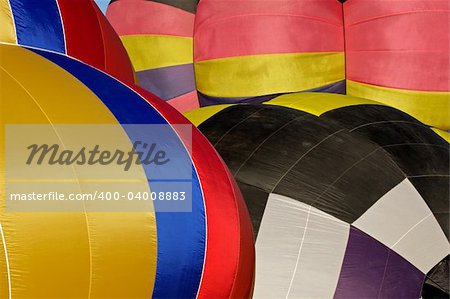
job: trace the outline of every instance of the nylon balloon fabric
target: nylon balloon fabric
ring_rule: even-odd
[[[163,1],[117,0],[110,3],[106,14],[108,19],[119,35],[129,54],[137,75],[140,85],[166,101],[180,111],[192,110],[199,107],[195,83],[193,63],[193,38],[195,10],[197,6],[197,0],[181,1]]]
[[[115,125],[119,126],[143,124],[166,125],[170,130],[170,135],[183,145],[192,144],[192,154],[187,154],[192,172],[192,211],[188,213],[155,211],[151,200],[148,209],[135,212],[33,212],[23,213],[6,211],[5,182],[5,143],[0,148],[1,185],[0,212],[0,297],[11,298],[142,298],[146,297],[185,298],[201,298],[250,297],[254,272],[254,253],[252,229],[247,210],[235,183],[221,159],[198,130],[192,128],[192,141],[187,141],[174,125],[190,123],[175,110],[154,96],[136,86],[128,87],[116,79],[79,61],[62,54],[14,45],[0,44],[1,114],[1,140],[5,140],[5,124],[53,124],[69,124]],[[154,187],[148,167],[140,165],[137,188],[149,191]],[[120,134],[113,135],[116,141],[122,141],[131,147],[139,136],[123,128]],[[57,133],[62,142],[71,143],[71,134]],[[69,179],[83,180],[83,174],[75,171]],[[84,185],[80,183],[79,188],[84,191]],[[162,146],[168,142],[160,139]]]
[[[221,105],[201,108],[185,114],[202,131],[221,155],[238,183],[250,212],[256,239],[256,255],[255,298],[332,298],[416,298],[438,293],[449,293],[447,284],[448,270],[445,266],[450,250],[448,237],[449,217],[448,199],[449,153],[448,143],[427,126],[401,111],[374,101],[347,96],[317,93],[301,93],[280,96],[262,105]]]
[[[15,44],[65,54],[106,72],[125,82],[134,82],[134,71],[125,49],[111,26],[95,3],[90,0],[43,0],[39,1],[31,0],[1,0],[0,21],[2,25],[0,29],[0,42]]]
[[[306,90],[319,89],[341,92],[345,75],[344,64],[344,51],[342,19],[342,6],[336,1],[220,1],[204,0],[199,3],[195,20],[194,49],[195,76],[202,106],[210,102],[220,103],[242,102],[248,99]]]
[[[397,1],[391,2],[379,0],[372,1],[356,0],[347,0],[344,5],[347,87],[347,94],[375,100],[391,105],[410,114],[428,125],[445,130],[450,130],[450,33],[448,24],[450,23],[450,3],[446,1]]]

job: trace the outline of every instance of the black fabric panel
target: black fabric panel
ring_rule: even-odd
[[[284,107],[264,105],[241,105],[230,107],[220,112],[198,127],[213,142],[241,186],[245,186],[244,197],[248,197],[252,189],[264,193],[278,193],[317,207],[346,222],[352,222],[360,216],[377,200],[405,178],[403,174],[385,152],[373,143],[367,141],[356,134],[352,134],[333,123],[304,112]],[[246,199],[250,207],[252,203]],[[259,208],[259,216],[263,210]]]
[[[409,176],[440,175],[449,175],[449,152],[448,148],[445,148],[428,145],[414,144],[407,144],[405,145],[400,145],[387,147],[386,150],[405,173]]]
[[[450,240],[449,233],[449,228],[450,224],[449,217],[449,210],[450,188],[449,177],[440,176],[442,177],[414,177],[409,179],[424,199],[434,215],[448,239]]]
[[[251,219],[253,226],[254,235],[254,239],[256,240],[259,229],[267,202],[268,201],[269,193],[265,192],[260,189],[256,187],[245,184],[241,182],[238,182],[238,185],[244,198],[246,202]]]
[[[230,131],[246,119],[254,114],[258,111],[265,108],[264,106],[256,105],[244,105],[238,109],[239,113],[235,113],[237,106],[231,106],[224,109],[220,111],[211,118],[206,120],[198,126],[198,127],[213,145],[216,146],[216,143],[220,141]]]
[[[450,283],[449,270],[449,256],[446,257],[428,273],[423,288],[422,297],[426,299],[433,298],[450,298],[449,293],[450,295],[449,281]]]
[[[337,141],[332,138],[322,144],[315,149],[291,170],[275,189],[275,193],[280,193],[299,200],[315,207],[346,222],[351,223],[357,219],[380,198],[398,184],[406,178],[397,166],[382,149],[369,151],[364,143],[348,134],[340,134],[335,137],[343,139],[341,145],[336,147]]]
[[[448,210],[449,188],[449,172],[450,158],[449,144],[430,129],[406,114],[390,107],[369,105],[361,105],[341,108],[325,113],[320,117],[334,122],[384,147],[394,161],[407,176],[429,206],[448,238],[449,234],[449,214]]]
[[[264,140],[263,144],[259,143],[255,143],[253,148],[259,147],[252,155],[251,158],[246,157],[246,162],[235,175],[238,180],[258,187],[268,192],[272,192],[280,180],[299,159],[310,151],[312,147],[336,132],[336,128],[326,123],[321,121],[315,116],[302,112],[289,109],[291,113],[295,113],[299,116],[293,120],[287,121],[280,117],[279,122],[285,123],[281,130],[271,130],[265,134],[270,137]],[[252,139],[254,135],[251,132],[258,130],[258,124],[250,121],[242,125],[241,129],[247,131],[246,139]],[[286,108],[276,107],[271,106],[269,110],[263,111],[265,118],[270,118],[271,114],[285,113]],[[302,180],[297,178],[296,184],[300,184]]]
[[[350,130],[363,125],[367,125],[369,123],[392,122],[408,122],[418,124],[422,123],[405,113],[392,107],[380,105],[354,105],[352,106],[348,106],[332,110],[321,115],[321,118],[338,122]]]
[[[193,13],[195,13],[199,0],[152,0],[152,2],[157,2],[165,4],[182,9],[183,10]],[[117,1],[121,1],[119,0],[114,0],[110,1],[110,4]],[[149,1],[151,0],[146,0]]]
[[[242,170],[241,166],[246,160],[266,138],[290,122],[300,117],[311,117],[310,115],[287,108],[273,109],[273,107],[265,105],[243,105],[239,106],[232,106],[219,112],[212,118],[202,123],[199,128],[205,135],[220,153],[233,175],[235,175]],[[269,190],[267,181],[261,182],[262,184],[256,184],[243,180],[247,184],[256,186],[268,192]],[[272,160],[276,157],[270,157]]]

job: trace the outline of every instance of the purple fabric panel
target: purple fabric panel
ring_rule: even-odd
[[[140,71],[136,73],[141,87],[142,87],[153,93],[164,100],[169,100],[190,92],[196,89],[195,84],[194,71],[193,64],[183,64],[185,65],[180,65]]]
[[[280,94],[266,95],[262,96],[246,98],[229,98],[213,97],[205,95],[199,92],[198,91],[200,105],[201,107],[206,106],[216,105],[219,104],[229,104],[248,103],[257,104],[265,102],[270,100],[276,97],[282,95]]]
[[[368,235],[351,226],[350,234],[339,279],[334,297],[347,299],[358,298],[419,298],[421,293],[422,286],[425,275],[402,257],[384,245]]]
[[[199,95],[200,107],[221,104],[227,104],[248,103],[257,104],[265,102],[284,94],[284,93],[251,97],[230,98],[218,97],[214,97],[202,94],[203,93],[198,92]],[[334,93],[345,94],[345,81],[340,81],[329,85],[305,91],[306,92],[323,92]]]
[[[329,93],[346,94],[346,82],[344,81],[341,81],[325,86],[309,90],[306,91],[310,92],[324,92]]]

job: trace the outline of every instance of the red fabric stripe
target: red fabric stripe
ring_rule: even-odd
[[[100,26],[102,33],[104,49],[104,68],[106,72],[124,82],[134,82],[135,72],[128,55],[120,39],[106,18],[94,2],[90,0],[96,13],[98,22]]]
[[[76,58],[90,65],[106,72],[122,81],[129,82],[134,82],[134,70],[129,59],[128,55],[119,38],[93,0],[57,0],[60,8],[64,26],[67,51],[68,55]]]
[[[222,160],[209,142],[194,126],[192,132],[192,158],[195,164],[202,185],[205,201],[207,220],[207,240],[206,259],[198,297],[203,298],[248,298],[251,293],[254,268],[254,252],[252,228],[247,209],[240,193],[235,183],[231,178],[227,168]],[[171,124],[188,124],[191,123],[172,107],[138,86],[131,87],[145,97]]]
[[[433,91],[449,91],[450,79],[450,34],[449,30],[450,18],[449,1],[395,1],[391,2],[380,0],[367,1],[363,0],[351,0],[344,4],[346,41],[347,76],[350,80],[388,87],[412,90]]]
[[[343,51],[342,7],[338,1],[201,1],[198,7],[195,23],[195,61],[207,60],[211,59],[247,55],[282,53],[325,52]]]
[[[233,289],[229,298],[252,298],[254,282],[255,260],[254,244],[252,224],[251,222],[249,213],[245,204],[239,188],[231,174],[227,171],[229,178],[232,183],[236,195],[240,200],[237,201],[239,214],[241,234],[240,251],[240,256]],[[210,297],[204,296],[205,299]],[[226,164],[222,161],[224,165]]]
[[[150,1],[134,0],[120,0],[109,5],[106,14],[108,19],[111,23],[119,36],[125,35],[146,34],[174,35],[178,36],[189,37],[193,37],[194,19],[194,15],[186,11],[164,4]]]
[[[67,54],[97,68],[104,70],[103,42],[102,41],[100,28],[97,22],[97,17],[92,5],[92,2],[88,0],[80,0],[76,1],[70,0],[58,0],[59,7],[61,12],[64,28],[67,50]],[[82,21],[80,18],[82,15]]]

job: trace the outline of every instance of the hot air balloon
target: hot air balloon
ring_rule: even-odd
[[[95,3],[90,0],[44,0],[40,1],[30,0],[6,0],[1,2],[0,19],[2,25],[0,29],[0,42],[20,45],[65,54],[106,72],[125,82],[134,82],[134,71],[125,49],[111,26]]]
[[[140,85],[166,101],[180,111],[185,111],[197,108],[199,106],[195,84],[193,61],[193,44],[192,40],[194,27],[194,15],[198,0],[179,1],[167,0],[163,1],[117,0],[110,3],[106,14],[108,19],[121,38],[123,43],[127,50],[137,74]]]
[[[345,74],[343,29],[342,24],[342,5],[337,1],[214,1],[204,0],[199,3],[195,20],[194,51],[195,74],[197,86],[200,96],[201,105],[236,102],[254,101],[263,101],[278,94],[308,90],[318,90],[336,92],[343,92]]]
[[[190,124],[181,115],[168,105],[137,87],[129,88],[117,80],[79,61],[62,54],[14,45],[0,44],[0,80],[1,124],[0,171],[1,175],[0,222],[0,298],[141,298],[153,296],[163,298],[202,298],[249,297],[252,288],[254,260],[253,237],[251,225],[246,208],[234,181],[222,161],[203,136],[194,127],[191,141],[187,141],[173,124]],[[48,123],[56,128],[60,124],[74,125],[81,124],[116,125],[124,129],[111,137],[117,141],[121,140],[131,146],[137,137],[124,126],[128,124],[146,124],[163,125],[169,128],[169,134],[159,142],[164,145],[170,135],[179,142],[184,152],[191,142],[192,154],[188,154],[192,197],[191,212],[159,212],[152,209],[130,212],[22,212],[8,211],[5,192],[7,187],[5,168],[5,143],[12,139],[4,138],[6,125],[32,124],[34,128]],[[154,183],[149,180],[151,175],[145,165],[139,165],[137,188],[153,191]],[[69,134],[55,130],[63,144],[73,142]],[[83,179],[83,173],[75,172],[68,179]],[[58,184],[57,178],[49,179],[50,184]],[[79,181],[79,187],[84,190],[86,183]],[[20,136],[9,136],[17,141]],[[109,174],[116,178],[117,172]],[[40,178],[46,178],[46,172]]]
[[[431,126],[446,130],[450,130],[450,48],[450,32],[448,24],[450,23],[450,5],[448,1],[397,1],[391,2],[379,0],[372,1],[356,0],[348,0],[344,4],[347,87],[347,94],[371,99],[391,105],[408,113],[425,123]]]
[[[372,101],[348,96],[319,93],[299,93],[280,96],[263,104],[220,105],[200,108],[185,114],[207,137],[223,158],[240,187],[250,212],[256,239],[256,269],[254,298],[416,298],[433,294],[448,294],[449,216],[449,145],[427,126],[397,109]]]

